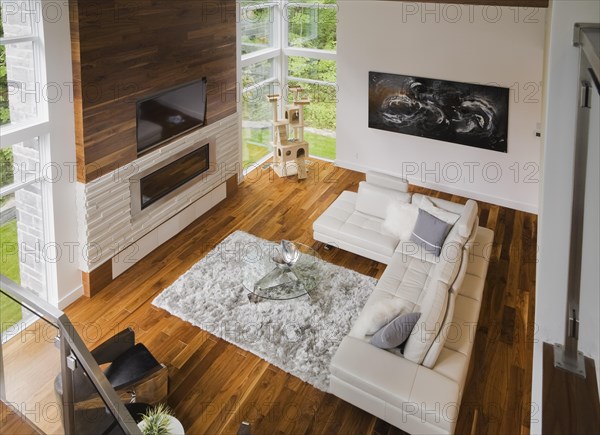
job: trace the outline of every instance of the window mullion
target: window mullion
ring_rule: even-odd
[[[283,50],[285,56],[296,56],[312,58],[320,59],[325,60],[331,60],[335,61],[337,57],[336,52],[332,51],[314,49],[300,48],[292,47],[288,47]]]
[[[37,40],[33,44],[34,67],[36,86],[39,86],[39,95],[36,94],[37,102],[36,108],[37,112],[37,118],[45,121],[49,120],[49,109],[47,99],[47,94],[45,99],[42,89],[47,89],[47,78],[45,58],[44,29],[45,21],[43,19],[36,25],[32,27]],[[43,10],[40,2],[36,10]],[[34,0],[35,3],[40,1],[38,0]]]
[[[288,7],[298,7],[316,9],[336,9],[338,8],[337,4],[314,3],[293,2],[288,2]]]
[[[303,83],[319,85],[334,87],[336,86],[336,83],[335,83],[319,80],[304,78],[296,77],[292,76],[288,76],[287,79],[288,81],[303,82]]]
[[[44,121],[42,122],[38,122],[18,125],[18,126],[12,129],[10,125],[2,127],[0,135],[0,148],[5,148],[32,138],[33,137],[38,137],[47,134],[49,131],[49,121]]]
[[[276,49],[265,49],[260,51],[259,51],[243,56],[240,62],[240,66],[243,68],[269,59],[277,57],[280,53],[280,50]]]
[[[271,83],[277,83],[277,80],[278,81],[276,77],[272,77],[270,78],[262,81],[258,83],[255,83],[251,85],[244,87],[242,91],[243,94],[254,91],[261,88],[262,87]]]
[[[30,36],[12,37],[0,38],[0,45],[6,45],[22,43],[27,42],[35,42],[38,38],[38,36],[34,35],[28,35]]]
[[[20,190],[27,186],[40,182],[43,178],[40,173],[34,176],[30,177],[25,181],[18,183],[13,183],[4,187],[0,188],[0,197],[7,196]]]
[[[261,3],[254,5],[247,5],[241,6],[241,12],[243,13],[254,10],[263,9],[266,7],[276,7],[279,3],[275,1],[276,2],[267,2]]]

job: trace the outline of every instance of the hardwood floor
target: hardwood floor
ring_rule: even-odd
[[[42,433],[49,435],[56,435],[65,434],[60,413],[61,405],[55,391],[55,379],[61,372],[60,351],[53,340],[59,331],[44,321],[37,320],[11,339],[2,344],[2,361],[4,398],[7,404],[3,404],[0,434],[9,433],[13,434],[30,433],[25,430],[29,423],[33,425]],[[14,425],[4,429],[5,418],[11,420]],[[24,422],[19,413],[29,420]],[[34,430],[29,426],[30,431]]]
[[[4,434],[19,435],[37,435],[38,433],[33,427],[29,425],[27,419],[19,414],[13,409],[4,404],[4,402],[0,401],[0,420],[1,424],[0,429],[0,433]]]
[[[312,223],[343,190],[355,190],[364,176],[320,161],[303,182],[273,177],[269,170],[260,168],[249,175],[236,194],[130,269],[109,286],[91,299],[81,299],[65,310],[90,347],[129,325],[136,330],[137,336],[169,370],[170,382],[169,403],[189,434],[233,434],[244,419],[252,423],[252,434],[397,434],[403,432],[333,396],[319,391],[257,357],[207,333],[151,305],[151,300],[234,230],[243,230],[266,239],[277,240],[284,238],[301,242],[315,247],[325,260],[379,278],[386,266],[338,249],[327,251],[312,239]],[[495,231],[495,239],[473,354],[456,433],[500,434],[529,433],[529,420],[531,409],[539,416],[539,406],[531,406],[531,386],[537,216],[489,204],[480,203],[480,224]],[[462,203],[463,198],[416,188],[416,190]]]

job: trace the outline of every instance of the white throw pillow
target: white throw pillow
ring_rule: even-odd
[[[427,197],[423,197],[419,206],[420,208],[441,220],[453,226],[457,221],[461,215],[456,214],[435,206],[431,200]]]
[[[374,334],[383,327],[401,314],[409,312],[406,301],[395,297],[391,299],[386,298],[366,305],[352,328],[351,335],[358,338],[363,338]]]
[[[374,185],[363,181],[359,183],[359,187],[355,207],[359,212],[385,220],[387,207],[390,203],[395,201],[399,202],[410,203],[412,194]]]
[[[418,217],[418,207],[413,204],[394,201],[388,205],[386,216],[383,226],[386,231],[404,241],[409,241],[416,222]]]

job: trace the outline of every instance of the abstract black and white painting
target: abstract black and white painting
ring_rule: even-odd
[[[375,72],[369,72],[369,127],[379,129],[503,152],[507,151],[509,88],[473,84]]]

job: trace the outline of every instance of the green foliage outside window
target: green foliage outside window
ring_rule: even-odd
[[[240,18],[242,24],[241,45],[242,55],[266,48],[272,45],[271,36],[272,25],[274,17],[272,8],[266,7],[265,8],[255,9],[243,11]]]
[[[6,61],[6,51],[4,45],[0,45],[0,125],[8,124],[10,121],[9,105],[8,94],[7,66]],[[0,36],[4,35],[2,24],[2,16],[0,10]]]
[[[4,46],[0,44],[0,125],[6,124],[10,122],[9,103],[8,98],[8,83],[7,78],[6,55],[6,51]]]
[[[8,81],[7,76],[6,53],[5,46],[0,44],[0,125],[4,125],[10,123],[10,116],[8,94]],[[12,169],[13,165],[13,158],[12,149],[8,148],[0,149],[0,186],[8,185],[13,183],[14,177]],[[4,35],[2,24],[1,11],[0,14],[0,35]],[[6,198],[0,198],[0,206],[5,202]]]

